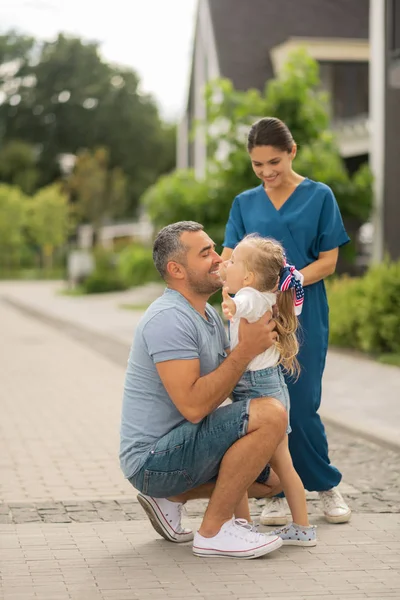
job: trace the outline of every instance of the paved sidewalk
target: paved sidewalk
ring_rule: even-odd
[[[0,348],[1,380],[0,403],[0,500],[5,503],[29,503],[62,501],[71,503],[75,501],[117,499],[132,494],[131,486],[121,477],[118,464],[119,424],[124,371],[96,353],[55,330],[0,303],[1,341]]]
[[[190,544],[176,545],[154,537],[153,531],[147,521],[61,525],[30,525],[0,526],[0,557],[2,569],[2,585],[0,595],[1,600],[147,600],[158,599],[180,600],[184,598],[200,600],[262,600],[266,598],[278,600],[346,600],[400,598],[399,546],[400,520],[399,515],[376,515],[360,517],[356,515],[351,524],[341,527],[322,524],[318,530],[320,540],[318,547],[309,549],[286,547],[265,557],[251,561],[219,559],[202,559],[192,556]],[[198,520],[190,520],[192,527],[198,526]]]
[[[124,369],[134,321],[140,313],[119,310],[118,305],[127,302],[126,295],[98,298],[83,298],[78,310],[75,298],[51,296],[48,284],[43,285],[41,301],[37,284],[14,285],[16,299],[27,306],[24,312],[0,301],[1,340],[0,445],[0,600],[116,600],[162,598],[177,600],[181,598],[243,600],[247,598],[350,600],[359,598],[382,599],[400,597],[400,467],[399,454],[328,426],[332,459],[344,472],[343,489],[356,513],[349,525],[331,526],[321,520],[319,505],[312,494],[309,504],[313,522],[318,524],[319,545],[315,549],[283,548],[269,556],[255,561],[199,559],[192,556],[190,545],[177,546],[158,539],[137,503],[133,488],[123,479],[118,462],[118,436]],[[199,501],[188,504],[189,523],[196,528],[206,503]],[[56,320],[26,314],[36,304],[44,314],[52,315]],[[118,337],[110,338],[114,315],[119,324]],[[261,510],[260,503],[252,502],[252,514],[257,517]],[[69,318],[71,327],[60,327],[60,317]],[[78,334],[85,317],[88,324],[87,333]],[[4,294],[7,284],[0,284],[0,296]],[[139,303],[132,293],[129,302]],[[42,298],[47,294],[48,304]]]
[[[342,353],[331,350],[328,355],[323,384],[323,397],[320,414],[327,421],[350,429],[372,439],[380,440],[390,446],[400,448],[400,368],[381,364],[374,361],[348,353]],[[134,329],[142,314],[141,310],[133,311],[120,308],[125,304],[132,304],[142,306],[156,298],[163,290],[163,285],[153,284],[124,292],[76,297],[63,296],[59,293],[66,285],[61,282],[0,282],[0,296],[34,314],[59,325],[68,324],[76,328],[75,337],[86,331],[99,336],[98,343],[99,350],[103,348],[105,339],[114,341],[113,349],[108,348],[108,357],[114,358],[119,364],[125,364],[127,351],[132,341]]]

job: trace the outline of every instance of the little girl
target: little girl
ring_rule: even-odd
[[[280,401],[285,406],[289,417],[290,401],[282,370],[295,377],[299,372],[299,365],[296,356],[299,349],[296,333],[298,322],[296,314],[300,314],[304,294],[300,281],[302,277],[292,266],[287,265],[283,248],[277,241],[249,234],[236,247],[229,261],[225,262],[221,270],[221,275],[225,282],[222,307],[224,314],[231,322],[230,326],[231,348],[237,346],[240,318],[246,318],[250,323],[255,321],[277,304],[276,329],[279,336],[277,344],[253,359],[232,393],[234,401],[247,400],[251,398],[272,397]],[[316,546],[316,528],[309,524],[304,486],[293,465],[288,446],[287,434],[271,459],[270,464],[279,477],[291,511],[293,522],[289,525],[274,532],[282,538],[284,544],[307,546]],[[249,519],[248,503],[245,497],[239,506],[239,511],[244,514],[234,516]],[[228,291],[236,296],[232,298],[228,295]],[[288,434],[291,430],[288,419]]]

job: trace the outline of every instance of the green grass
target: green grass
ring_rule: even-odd
[[[119,305],[120,308],[128,310],[141,311],[143,312],[144,311],[149,307],[150,303],[145,303],[141,304],[123,304]]]
[[[381,363],[390,365],[400,367],[400,354],[392,353],[394,354],[383,354],[379,356],[377,360]]]
[[[58,292],[59,295],[71,296],[73,297],[86,295],[86,293],[83,287],[81,286],[76,286],[76,287],[69,289],[71,288],[65,288],[59,291]]]
[[[55,268],[50,270],[30,268],[22,268],[24,269],[12,270],[0,270],[0,280],[24,280],[28,281],[39,280],[57,280],[64,279],[65,275],[65,270],[61,268]]]

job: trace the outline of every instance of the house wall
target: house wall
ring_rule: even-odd
[[[178,168],[194,167],[197,177],[201,178],[205,175],[207,157],[206,150],[206,136],[200,125],[206,121],[206,106],[204,96],[206,83],[220,77],[220,73],[212,23],[209,9],[208,0],[199,0],[194,45],[193,68],[190,84],[186,112],[178,129],[178,149],[177,164]],[[195,125],[197,129],[192,141],[192,132]]]
[[[328,88],[336,88],[338,95],[332,116],[337,118],[334,125],[343,157],[361,156],[369,152],[369,134],[367,88],[368,75],[366,65],[369,56],[368,39],[368,0],[303,0],[295,3],[291,0],[252,0],[248,3],[241,0],[199,0],[191,79],[185,118],[179,128],[177,165],[181,168],[193,166],[199,178],[205,173],[207,155],[204,131],[198,129],[191,143],[191,132],[194,123],[203,121],[207,115],[203,96],[206,82],[221,76],[231,78],[236,89],[264,88],[265,82],[276,73],[291,48],[305,44],[310,53],[323,62],[330,63],[325,79]],[[355,75],[358,79],[358,95],[354,93],[350,85]],[[348,63],[339,65],[335,72],[335,62]],[[221,155],[227,152],[221,147]],[[350,73],[352,67],[357,73]]]
[[[188,123],[189,119],[187,111],[183,116],[178,126],[177,131],[177,156],[176,161],[178,169],[183,169],[188,167],[189,163],[189,146]]]

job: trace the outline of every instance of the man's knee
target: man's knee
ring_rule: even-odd
[[[282,438],[286,432],[288,420],[287,412],[282,403],[274,398],[258,398],[250,401],[249,416],[249,432],[262,427],[267,427],[278,433],[281,432]]]

